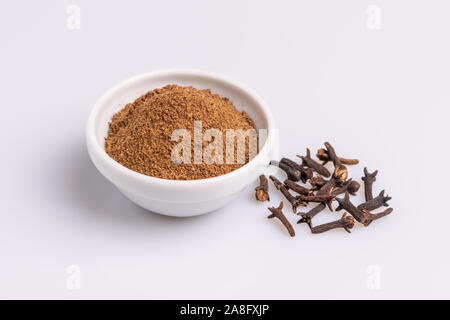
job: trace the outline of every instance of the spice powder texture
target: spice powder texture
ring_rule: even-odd
[[[254,123],[245,112],[239,112],[228,99],[212,93],[209,89],[199,90],[193,87],[186,87],[175,85],[168,85],[162,88],[153,90],[143,95],[133,102],[128,104],[120,111],[113,116],[109,126],[108,135],[105,141],[105,149],[108,155],[121,164],[130,169],[149,176],[175,180],[194,180],[222,175],[237,169],[242,166],[249,161],[248,138],[246,140],[245,163],[241,164],[235,163],[229,164],[225,162],[225,148],[223,153],[224,159],[222,164],[193,163],[194,137],[194,121],[202,121],[202,134],[208,129],[216,129],[222,132],[225,147],[225,129],[241,129],[245,131],[249,129],[254,129]],[[171,158],[172,148],[180,142],[171,140],[172,132],[177,129],[187,129],[191,135],[191,163],[174,164]],[[202,141],[203,147],[207,146],[211,141]],[[235,161],[237,158],[237,149],[235,143]]]

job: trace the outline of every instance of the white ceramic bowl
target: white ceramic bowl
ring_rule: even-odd
[[[88,153],[97,169],[127,197],[140,206],[153,212],[166,215],[183,217],[198,215],[213,211],[223,206],[229,202],[251,183],[262,173],[269,163],[274,144],[274,125],[272,116],[264,101],[250,89],[237,82],[214,74],[193,70],[169,70],[149,73],[137,76],[123,82],[111,89],[102,96],[95,105],[88,120],[86,133]],[[245,110],[254,122],[256,129],[267,129],[267,137],[260,136],[260,146],[259,153],[247,164],[236,170],[224,175],[205,179],[193,180],[170,180],[152,177],[135,172],[123,166],[111,158],[104,150],[104,140],[107,135],[108,124],[113,115],[126,105],[148,91],[164,86],[168,84],[189,85],[199,89],[209,89],[223,97],[228,97],[238,110]]]

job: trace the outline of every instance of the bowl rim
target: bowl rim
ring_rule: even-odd
[[[265,154],[269,152],[273,142],[274,119],[272,113],[264,100],[252,89],[240,82],[229,78],[220,74],[194,69],[166,69],[141,74],[134,76],[120,82],[109,89],[97,100],[88,118],[86,129],[86,137],[89,150],[94,152],[98,155],[102,162],[106,164],[111,168],[120,172],[120,173],[135,179],[142,183],[149,184],[161,184],[167,186],[183,186],[192,187],[200,184],[220,182],[234,177],[258,162]],[[267,122],[267,134],[266,139],[262,147],[254,158],[241,167],[228,173],[218,176],[200,179],[188,180],[181,180],[167,179],[150,176],[137,172],[124,166],[109,156],[101,145],[100,146],[96,138],[95,127],[97,116],[108,99],[117,91],[123,87],[135,82],[141,81],[150,77],[176,76],[180,74],[191,76],[199,76],[205,78],[210,78],[241,90],[254,99],[262,110]]]

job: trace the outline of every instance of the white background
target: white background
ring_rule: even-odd
[[[450,12],[449,1],[316,1],[72,1],[3,1],[0,10],[1,170],[0,185],[0,298],[271,298],[275,299],[336,298],[450,298],[449,252],[450,228],[449,196]],[[277,221],[267,220],[267,204],[255,203],[252,184],[234,203],[212,214],[188,219],[175,219],[149,213],[127,200],[95,170],[87,156],[84,139],[84,126],[94,102],[106,89],[135,74],[167,68],[193,68],[220,73],[249,85],[265,99],[273,111],[281,136],[280,154],[292,157],[309,147],[315,151],[328,139],[342,156],[358,157],[362,164],[350,170],[359,181],[365,164],[371,170],[380,169],[373,191],[387,190],[395,213],[365,228],[357,224],[350,235],[341,230],[312,236],[305,225],[294,225],[297,236],[291,239]],[[66,9],[71,3],[81,7],[81,30],[68,29]],[[80,266],[82,288],[70,291],[66,285],[68,265]],[[366,8],[372,4],[381,8],[381,30],[368,29]],[[315,222],[329,221],[340,217],[340,213],[323,213]],[[277,205],[280,198],[272,191],[272,205]],[[298,218],[285,209],[288,218],[294,223]]]

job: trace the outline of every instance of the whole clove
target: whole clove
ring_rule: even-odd
[[[285,187],[289,190],[291,190],[299,194],[304,195],[312,195],[313,193],[313,191],[294,182],[294,181],[288,179],[284,181],[284,183]]]
[[[332,195],[336,196],[346,192],[347,191],[351,194],[355,196],[360,187],[360,185],[358,182],[351,179],[348,180],[348,181],[344,183],[344,185],[338,188],[334,189],[331,193]]]
[[[287,158],[283,158],[279,161],[301,172],[300,180],[304,183],[305,183],[310,179],[313,177],[314,170],[311,168],[299,165],[299,164],[294,161]]]
[[[341,162],[339,158],[338,158],[334,149],[329,142],[324,142],[325,146],[328,152],[329,158],[333,163],[335,168],[334,171],[333,175],[333,179],[335,179],[338,185],[340,185],[344,184],[347,179],[348,175],[348,173],[347,169]]]
[[[326,148],[330,160],[336,167],[336,165],[341,164],[340,160],[337,156],[334,147],[333,148],[329,142],[325,142],[324,144]]]
[[[360,209],[354,206],[350,201],[348,192],[347,192],[344,199],[335,198],[339,202],[339,206],[336,209],[336,211],[340,211],[342,209],[346,210],[349,213],[359,222],[363,224],[364,226],[368,226],[372,221],[376,220],[388,215],[393,212],[393,208],[389,208],[382,212],[373,214],[369,212],[365,209]]]
[[[303,203],[315,202],[324,203],[327,205],[331,212],[332,210],[333,212],[332,201],[334,200],[335,196],[331,194],[327,194],[325,195],[313,195],[307,196],[301,195],[296,197],[296,199]]]
[[[298,205],[299,206],[306,206],[306,204],[300,201],[288,191],[288,189],[275,177],[271,175],[269,178],[272,180],[274,185],[276,189],[280,191],[289,202],[292,206],[293,212],[296,213]]]
[[[259,186],[255,188],[255,195],[257,200],[262,202],[266,201],[270,201],[270,199],[268,191],[268,181],[265,175],[260,175],[259,180],[260,178],[260,184]]]
[[[300,156],[298,155],[296,156],[302,159],[302,165],[308,167],[312,169],[321,175],[325,177],[330,177],[331,175],[327,168],[323,165],[317,162],[311,158],[311,153],[309,148],[307,148],[307,151],[306,156]]]
[[[358,181],[351,180],[349,184],[347,190],[350,194],[355,195],[359,191],[360,187],[360,183],[356,182]]]
[[[324,186],[328,181],[329,180],[324,179],[321,175],[317,175],[313,177],[309,180],[310,185],[312,186],[314,190],[318,190]]]
[[[352,204],[349,199],[349,193],[347,192],[346,191],[344,199],[336,198],[337,202],[338,201],[339,205],[336,209],[336,211],[339,211],[343,209],[353,216],[356,220],[366,226],[370,224],[371,221],[367,212],[359,209]]]
[[[388,196],[384,196],[384,191],[385,190],[381,191],[379,195],[371,200],[365,202],[357,206],[358,209],[363,210],[372,211],[379,208],[383,206],[387,207],[389,206],[387,202],[388,201],[392,199],[392,198]]]
[[[317,191],[316,195],[320,196],[324,195],[331,194],[334,189],[335,189],[337,182],[335,179],[330,179]]]
[[[302,170],[302,166],[294,161],[290,159],[284,157],[282,158],[281,158],[280,162],[284,163],[289,166],[300,171]]]
[[[365,194],[365,198],[366,202],[372,200],[373,198],[372,188],[373,184],[376,180],[376,176],[378,172],[378,170],[374,171],[373,173],[369,173],[367,169],[367,167],[365,167],[364,170],[364,177],[362,177],[362,179],[364,182]]]
[[[283,205],[283,204],[282,200],[277,208],[271,207],[268,208],[271,213],[268,217],[270,219],[275,217],[276,218],[281,221],[281,222],[285,227],[287,229],[290,236],[293,237],[295,236],[295,232],[292,226],[285,216],[282,211]]]
[[[301,178],[301,171],[294,168],[290,166],[284,162],[272,160],[271,162],[270,160],[270,165],[273,165],[278,167],[285,172],[289,180],[295,181],[299,181]]]
[[[351,233],[350,229],[351,230],[355,224],[354,219],[352,216],[348,216],[345,212],[342,217],[338,220],[333,222],[328,223],[313,227],[310,226],[310,229],[313,234],[317,234],[325,232],[333,229],[342,228],[349,233]]]
[[[307,223],[309,226],[311,223],[311,221],[313,217],[325,209],[326,207],[325,203],[320,203],[306,213],[300,213],[301,219],[297,221],[297,224],[303,223]]]
[[[330,160],[330,158],[327,150],[322,148],[318,150],[316,156],[319,160],[323,161],[323,165],[327,164]],[[348,159],[340,157],[338,157],[339,160],[342,164],[347,165],[355,165],[359,163],[359,160],[355,159]]]

